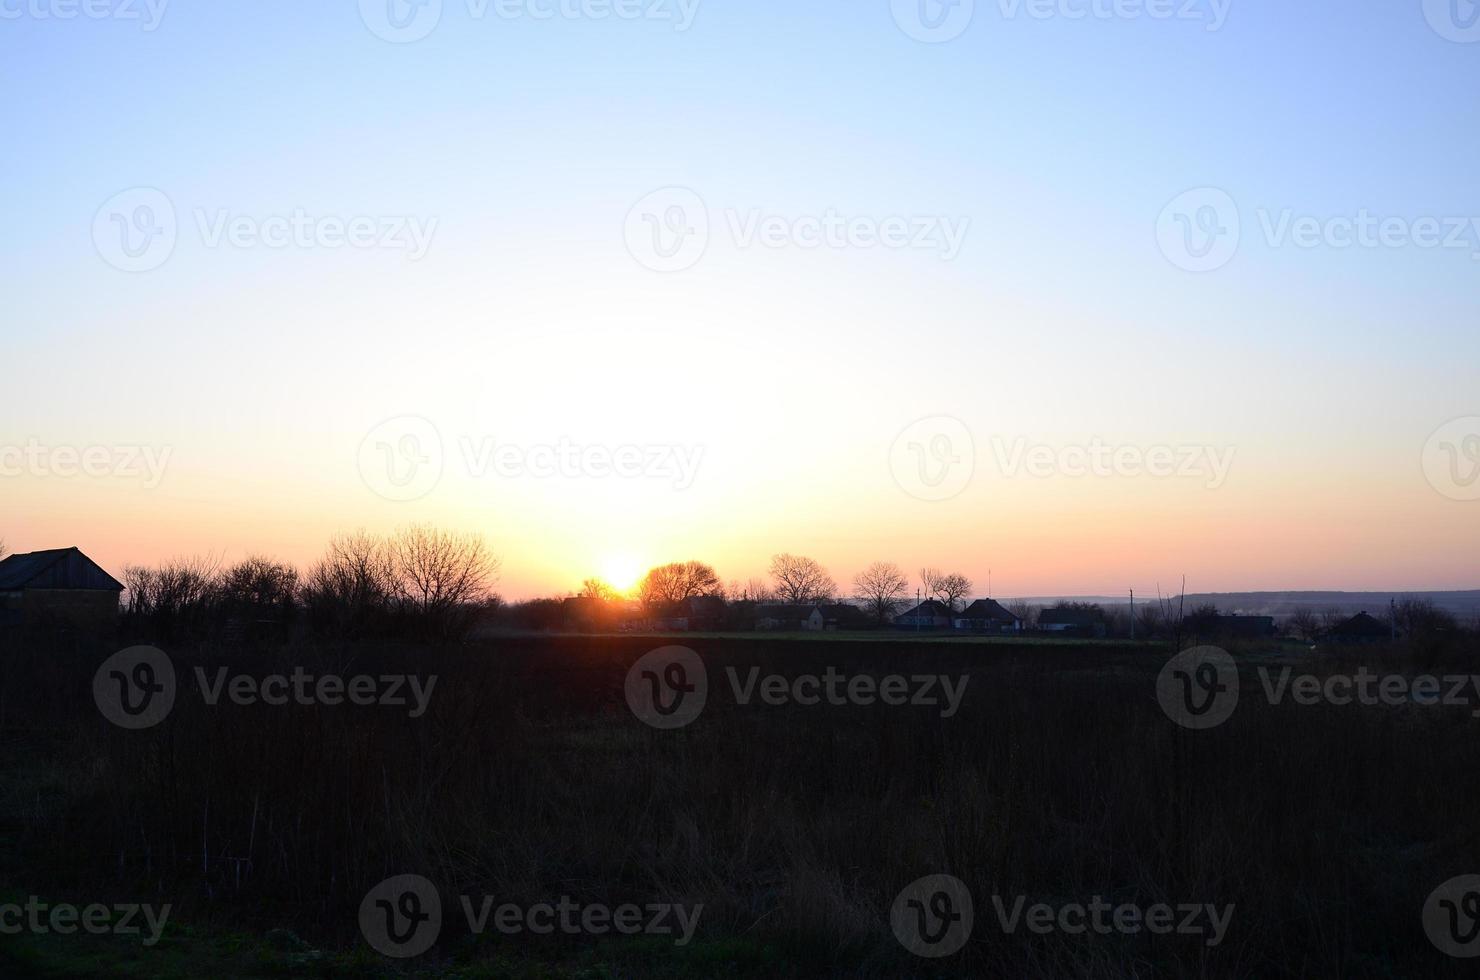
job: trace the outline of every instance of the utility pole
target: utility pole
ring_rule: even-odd
[[[917,630],[917,634],[920,630],[920,619],[922,614],[921,601],[921,594],[920,589],[917,588],[917,605],[915,613],[915,619]]]
[[[1134,642],[1135,636],[1135,625],[1136,627],[1134,600],[1134,591],[1132,587],[1130,590],[1130,637]]]

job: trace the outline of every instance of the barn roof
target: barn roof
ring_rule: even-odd
[[[74,547],[11,555],[0,562],[0,591],[13,591],[31,588],[44,589],[82,589],[120,591],[125,587],[78,549]]]

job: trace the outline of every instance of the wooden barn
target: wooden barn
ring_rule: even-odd
[[[73,547],[12,555],[0,562],[0,624],[109,626],[116,620],[123,585],[78,549]]]

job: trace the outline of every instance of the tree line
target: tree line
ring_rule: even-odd
[[[333,537],[323,557],[302,575],[295,567],[258,555],[224,568],[219,558],[210,556],[173,559],[156,566],[129,565],[121,572],[125,590],[121,617],[126,630],[167,640],[231,630],[286,631],[300,620],[316,633],[351,638],[373,635],[450,639],[467,633],[480,611],[498,600],[493,590],[501,565],[481,535],[413,525],[384,536],[361,531]]]

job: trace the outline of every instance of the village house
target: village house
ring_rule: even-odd
[[[0,623],[36,625],[52,624],[95,627],[110,626],[116,621],[123,585],[75,547],[11,555],[0,562]]]
[[[1322,638],[1325,642],[1338,645],[1361,645],[1388,642],[1398,637],[1393,628],[1363,611],[1329,629]]]
[[[977,599],[952,619],[954,628],[965,631],[995,633],[1019,632],[1022,628],[1022,620],[993,599]]]
[[[936,599],[928,599],[916,606],[896,616],[894,622],[895,627],[914,629],[949,629],[952,625],[952,611],[950,607]]]
[[[813,604],[763,604],[757,607],[755,625],[757,630],[807,631],[823,631],[827,625],[827,617],[820,606]]]

